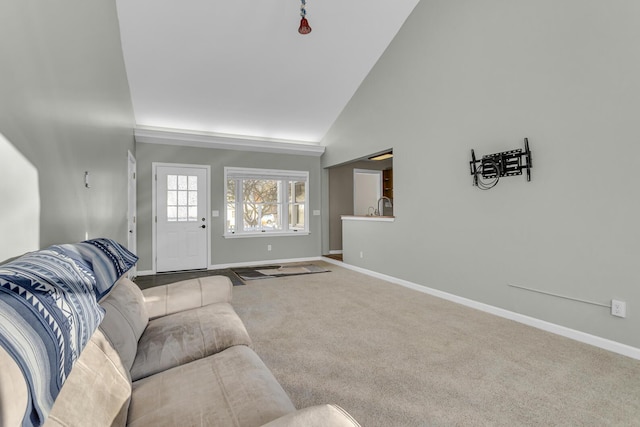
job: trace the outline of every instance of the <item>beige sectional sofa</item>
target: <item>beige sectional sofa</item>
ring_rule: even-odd
[[[260,358],[251,348],[251,340],[242,322],[231,305],[232,285],[227,277],[211,276],[143,290],[126,278],[121,278],[100,304],[106,311],[104,318],[77,360],[62,387],[45,422],[49,426],[263,426],[273,427],[296,426],[358,426],[357,422],[339,406],[325,405],[296,410],[290,399]],[[0,348],[0,426],[20,425],[27,405],[27,389],[19,369],[8,354]]]

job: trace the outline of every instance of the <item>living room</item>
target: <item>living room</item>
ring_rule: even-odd
[[[151,168],[153,162],[208,164],[211,168],[212,210],[224,212],[224,167],[309,170],[309,211],[320,210],[320,216],[310,215],[309,235],[224,239],[221,217],[212,217],[209,266],[320,258],[329,248],[329,219],[328,168],[392,148],[394,173],[394,222],[353,221],[343,225],[343,257],[349,268],[525,323],[636,359],[640,359],[640,321],[635,309],[640,303],[637,268],[640,207],[633,174],[640,152],[636,123],[640,104],[640,55],[636,42],[640,37],[640,5],[633,0],[597,1],[426,1],[420,1],[319,144],[325,150],[321,157],[140,143],[135,140],[136,121],[122,49],[115,2],[48,4],[11,0],[0,6],[0,50],[3,60],[0,82],[0,164],[7,175],[1,190],[6,208],[1,217],[2,240],[0,256],[2,260],[54,244],[76,242],[99,236],[127,243],[127,152],[135,154],[138,170],[137,202],[139,270],[153,273]],[[526,137],[532,150],[531,181],[524,175],[503,177],[495,187],[485,192],[475,187],[468,168],[472,148],[479,156],[521,148]],[[625,301],[626,317],[611,316],[611,300]]]

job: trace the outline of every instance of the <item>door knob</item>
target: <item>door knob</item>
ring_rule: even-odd
[[[206,228],[206,225],[201,225],[201,228],[204,228],[202,229]]]

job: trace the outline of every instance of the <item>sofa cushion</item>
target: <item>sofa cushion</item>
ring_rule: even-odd
[[[180,366],[146,378],[133,383],[132,402],[129,409],[128,425],[136,427],[141,426],[234,426],[245,427],[260,426],[295,410],[289,398],[268,369],[256,354],[247,346],[235,346],[214,355]]]
[[[233,286],[229,278],[225,276],[209,276],[200,278],[190,279],[166,285],[158,286],[146,289],[142,291],[145,298],[150,319],[152,319],[174,313],[210,304],[224,302],[230,302],[232,297],[232,290]]]
[[[327,426],[336,427],[360,427],[360,424],[343,409],[337,405],[325,404],[301,409],[295,412],[286,415],[266,424],[261,427],[297,427],[301,426],[308,427],[323,427]]]
[[[105,316],[101,324],[100,328],[112,345],[119,353],[124,365],[128,370],[132,367],[137,351],[138,341],[148,323],[148,315],[142,293],[136,284],[132,282],[127,278],[121,278],[110,293],[100,304],[105,310]]]
[[[44,426],[83,427],[88,425],[97,426],[125,426],[131,394],[131,384],[129,376],[118,355],[101,332],[97,330],[79,357],[57,398],[45,422]]]
[[[218,303],[161,317],[150,321],[139,340],[137,353],[131,369],[131,375],[134,381],[139,379],[194,360],[200,359],[219,352],[234,345],[251,345],[251,341],[244,325],[229,303]]]

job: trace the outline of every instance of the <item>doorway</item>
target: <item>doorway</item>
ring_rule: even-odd
[[[393,168],[393,158],[391,157],[381,160],[370,160],[374,155],[369,156],[327,168],[327,184],[328,216],[325,236],[323,236],[323,255],[335,255],[342,254],[342,215],[354,215],[354,181],[355,175],[354,170],[379,171],[382,175],[383,183],[380,187],[383,195],[393,199],[393,182],[384,180],[389,177]],[[369,207],[377,203],[379,196],[367,204],[364,215],[368,215]],[[389,208],[383,209],[383,215],[393,215]]]
[[[137,167],[136,160],[131,151],[128,151],[128,194],[127,237],[127,246],[128,250],[135,254],[137,253],[137,242],[136,205],[137,201],[136,174]],[[129,279],[136,277],[137,273],[136,271],[137,267],[135,264],[129,273]]]
[[[153,170],[155,178],[153,182],[154,190],[154,248],[155,272],[181,271],[185,270],[206,269],[209,263],[210,233],[207,213],[210,205],[209,196],[209,185],[210,167],[198,165],[185,165],[153,163]]]

